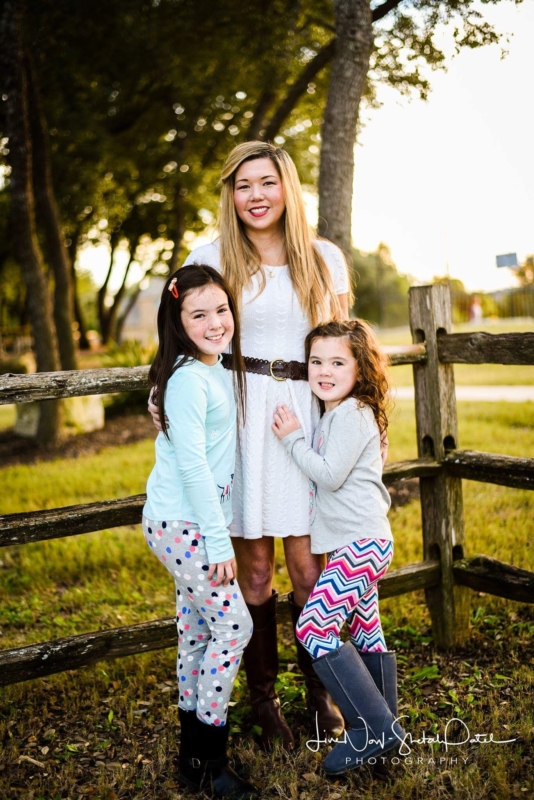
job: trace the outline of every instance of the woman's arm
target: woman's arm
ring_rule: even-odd
[[[341,310],[341,320],[348,320],[349,318],[348,294],[347,293],[337,295]]]
[[[150,391],[148,403],[148,411],[152,417],[152,420],[154,425],[158,431],[162,431],[162,427],[159,416],[159,410],[157,405],[153,401],[153,394],[156,388],[157,387],[153,387]],[[168,416],[167,421],[168,423]]]

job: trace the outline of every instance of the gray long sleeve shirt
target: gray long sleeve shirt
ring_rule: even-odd
[[[393,540],[387,514],[390,507],[390,497],[382,481],[382,463],[380,449],[380,434],[371,408],[347,397],[339,406],[323,415],[316,428],[313,441],[313,449],[307,446],[302,428],[281,439],[287,450],[306,475],[317,485],[313,504],[311,528],[311,549],[313,553],[328,553],[359,539],[370,538]]]

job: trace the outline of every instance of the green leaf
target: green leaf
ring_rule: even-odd
[[[431,665],[417,670],[406,678],[410,681],[417,682],[433,679],[439,677],[439,670],[437,664]]]

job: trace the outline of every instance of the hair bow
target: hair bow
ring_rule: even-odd
[[[177,279],[175,276],[171,281],[168,287],[168,289],[176,299],[179,297],[179,292],[176,285]]]

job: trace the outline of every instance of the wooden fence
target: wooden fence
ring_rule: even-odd
[[[387,465],[383,474],[386,485],[417,477],[420,481],[424,560],[389,572],[378,584],[382,599],[424,588],[431,617],[434,641],[439,648],[451,648],[465,641],[469,630],[469,589],[519,601],[534,602],[534,573],[479,555],[466,557],[462,499],[462,478],[531,490],[534,486],[534,459],[459,450],[453,363],[534,364],[534,333],[492,335],[485,333],[452,334],[449,287],[437,285],[411,288],[409,301],[413,345],[389,353],[391,365],[412,364],[414,372],[418,459]],[[64,638],[0,652],[0,684],[4,685],[83,666],[105,659],[176,646],[176,626],[174,617]],[[71,536],[140,522],[144,494],[122,499],[33,512],[0,516],[0,547]],[[27,375],[5,375],[0,378],[0,404],[17,403],[146,388],[148,367],[75,371]]]

